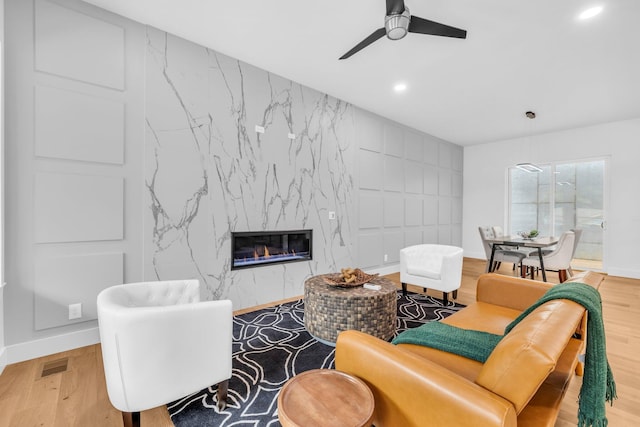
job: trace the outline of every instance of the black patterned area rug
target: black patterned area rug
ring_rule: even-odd
[[[226,409],[220,412],[216,406],[216,387],[208,388],[167,405],[172,421],[176,427],[241,427],[273,427],[280,426],[277,415],[277,397],[280,389],[288,379],[304,371],[320,368],[334,368],[334,347],[320,343],[307,332],[304,326],[304,302],[300,300],[237,316],[233,320],[233,366]],[[450,301],[447,307],[443,306],[441,300],[421,294],[410,293],[405,297],[398,290],[397,303],[397,323],[396,334],[430,321],[443,319],[464,307]]]

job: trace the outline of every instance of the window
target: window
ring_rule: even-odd
[[[527,172],[514,167],[509,169],[509,198],[508,229],[510,234],[537,229],[541,235],[551,235],[558,236],[568,230],[577,228],[583,231],[574,257],[581,267],[597,269],[601,269],[603,256],[605,160],[575,162],[556,163],[545,165],[537,165],[542,168],[542,172]]]

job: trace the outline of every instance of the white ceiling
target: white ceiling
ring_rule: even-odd
[[[84,0],[90,3],[140,22],[156,27],[333,96],[393,120],[460,145],[469,145],[631,118],[640,117],[640,0],[404,0],[413,15],[468,30],[467,40],[411,34],[399,41],[380,40],[346,60],[338,61],[339,57],[384,23],[385,0]],[[587,21],[579,21],[576,17],[581,11],[595,5],[603,5],[603,13]],[[400,81],[407,83],[407,92],[395,94],[391,86]],[[523,115],[529,109],[539,116],[532,122]]]

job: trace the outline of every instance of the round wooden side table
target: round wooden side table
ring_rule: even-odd
[[[371,426],[374,414],[374,398],[372,392],[362,380],[337,370],[329,369],[316,369],[301,373],[288,380],[282,388],[278,397],[278,418],[283,427],[367,427]]]
[[[379,290],[368,289],[361,286],[346,288],[337,287],[327,284],[324,279],[325,275],[312,276],[304,282],[304,321],[307,331],[315,338],[328,345],[335,345],[339,333],[346,330],[358,330],[384,340],[390,339],[394,334],[396,327],[397,301],[397,287],[393,282],[385,278],[377,277],[371,279],[369,283],[380,286]]]

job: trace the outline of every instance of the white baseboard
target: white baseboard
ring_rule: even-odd
[[[621,268],[611,267],[607,267],[607,274],[611,276],[615,276],[627,278],[640,279],[640,270],[634,269]]]
[[[6,347],[2,347],[1,349],[0,347],[0,373],[1,375],[4,369],[7,365],[8,364],[7,359],[7,354]]]
[[[378,268],[366,269],[368,274],[376,274],[384,275],[396,273],[400,271],[400,264],[398,263],[392,265]]]
[[[67,334],[11,345],[6,347],[6,357],[7,364],[12,364],[69,350],[81,347],[95,344],[100,342],[99,331],[98,327],[92,328]]]

